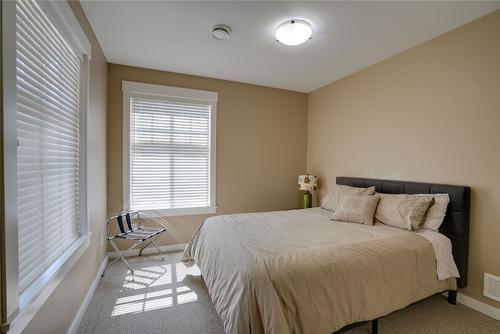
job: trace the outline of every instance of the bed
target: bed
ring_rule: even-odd
[[[336,184],[360,187],[374,186],[379,193],[449,193],[451,199],[445,219],[439,233],[406,231],[379,224],[372,226],[330,221],[331,213],[319,208],[219,216],[207,219],[194,234],[185,251],[184,261],[198,264],[212,300],[227,333],[331,333],[361,322],[374,320],[434,294],[449,291],[452,299],[458,287],[465,287],[467,283],[467,267],[470,188],[466,187],[408,182],[339,177]]]

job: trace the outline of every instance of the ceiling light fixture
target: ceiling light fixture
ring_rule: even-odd
[[[222,24],[218,25],[217,25],[212,28],[212,35],[215,39],[220,40],[227,40],[230,36],[231,32],[231,28],[229,26]]]
[[[275,35],[277,41],[286,45],[293,46],[299,45],[309,40],[312,36],[312,26],[307,21],[295,19],[294,19],[281,23],[276,30]]]

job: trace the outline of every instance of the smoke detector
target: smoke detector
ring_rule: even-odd
[[[227,40],[230,36],[231,32],[231,28],[229,26],[222,24],[218,24],[220,25],[217,25],[212,28],[212,37],[218,40]]]

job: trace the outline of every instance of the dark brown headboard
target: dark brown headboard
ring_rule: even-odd
[[[441,193],[448,193],[450,197],[450,201],[444,221],[440,228],[440,232],[448,237],[452,241],[453,255],[461,277],[458,280],[458,286],[464,289],[467,285],[468,263],[469,227],[470,195],[470,187],[462,186],[435,184],[399,181],[371,179],[347,177],[336,177],[336,184],[358,187],[368,187],[375,186],[377,192],[394,194]]]

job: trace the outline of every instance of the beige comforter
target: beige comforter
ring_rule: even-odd
[[[199,266],[210,295],[227,333],[330,333],[350,323],[372,319],[385,315],[433,294],[456,287],[455,279],[438,280],[436,272],[436,259],[430,242],[417,234],[382,225],[372,226],[330,221],[327,213],[321,209],[311,209],[275,212],[217,216],[207,219],[193,236],[185,251],[184,261],[193,261]]]

